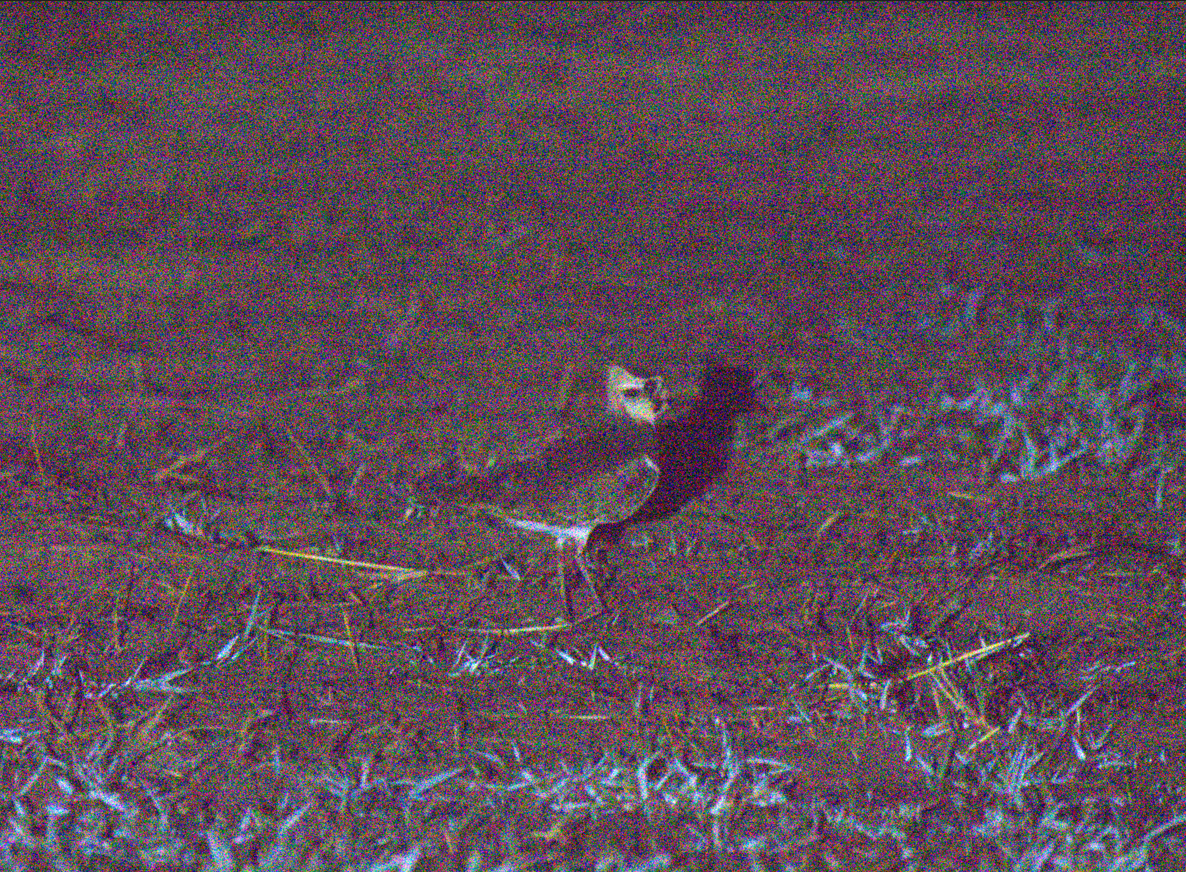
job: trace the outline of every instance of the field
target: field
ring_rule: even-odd
[[[1183,538],[1186,449],[1186,9],[1181,4],[709,5],[101,4],[4,6],[0,59],[0,364],[0,867],[31,869],[590,869],[935,870],[1176,869],[1186,862]],[[542,445],[566,401],[595,391],[597,367],[612,362],[661,374],[677,406],[694,402],[707,359],[752,369],[760,407],[737,419],[729,466],[667,517],[634,528],[598,553],[606,609],[588,588],[573,588],[576,621],[565,621],[550,544],[417,499],[413,482],[442,468],[477,469]]]

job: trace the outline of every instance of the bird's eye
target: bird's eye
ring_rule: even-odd
[[[627,388],[622,391],[622,397],[630,400],[637,399],[642,393],[641,389],[637,388]]]
[[[660,392],[660,383],[659,379],[653,378],[645,380],[644,387],[648,394],[655,395]]]

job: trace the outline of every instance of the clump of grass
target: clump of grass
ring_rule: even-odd
[[[987,481],[1045,480],[1074,465],[1125,471],[1135,483],[1154,479],[1153,507],[1163,508],[1168,478],[1183,465],[1186,449],[1183,409],[1186,405],[1186,369],[1179,346],[1183,329],[1168,315],[1144,308],[1128,312],[1134,333],[1144,329],[1154,348],[1127,347],[1123,342],[1103,343],[1083,317],[1075,318],[1053,303],[1020,314],[1012,331],[1006,326],[991,348],[980,355],[981,365],[961,391],[954,388],[940,376],[935,376],[929,397],[904,398],[892,393],[862,407],[839,404],[830,396],[796,383],[779,406],[780,416],[756,442],[796,455],[805,467],[845,467],[896,460],[902,467],[935,464],[973,467]],[[837,327],[838,336],[862,354],[883,355],[887,346],[868,327],[856,332],[847,321]]]

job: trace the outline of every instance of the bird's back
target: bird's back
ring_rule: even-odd
[[[547,444],[541,453],[509,461],[433,488],[427,496],[442,504],[472,507],[498,516],[548,516],[564,519],[596,519],[599,523],[628,517],[652,493],[658,470],[646,455],[655,447],[652,429],[614,420],[600,420],[578,432],[567,434]]]

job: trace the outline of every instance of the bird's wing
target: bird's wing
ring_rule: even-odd
[[[647,456],[648,437],[643,434],[612,433],[586,439],[563,438],[550,443],[541,455],[519,459],[431,488],[431,497],[441,504],[468,507],[489,515],[508,517],[535,515],[549,515],[559,520],[606,522],[631,516],[654,490],[659,478],[657,465]]]
[[[554,514],[570,521],[596,520],[598,524],[622,522],[632,516],[653,493],[659,480],[659,469],[649,456],[643,454],[631,459],[619,466],[601,471],[574,488],[554,508]]]

